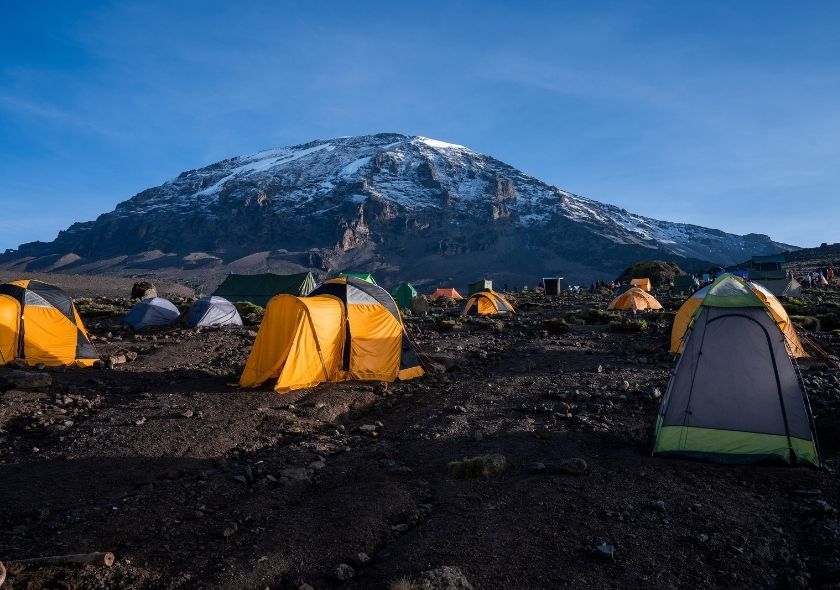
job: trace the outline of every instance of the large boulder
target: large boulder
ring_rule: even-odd
[[[131,299],[143,299],[157,297],[158,295],[156,288],[152,283],[145,281],[134,283],[131,293]]]
[[[616,280],[621,283],[628,282],[634,278],[650,278],[653,290],[667,289],[673,282],[675,276],[684,275],[686,274],[675,262],[655,260],[637,261],[624,270]]]

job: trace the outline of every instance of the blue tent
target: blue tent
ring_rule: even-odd
[[[223,297],[213,296],[201,298],[197,300],[191,305],[186,314],[185,322],[189,327],[204,326],[242,325],[242,321],[237,309],[232,303]]]
[[[154,326],[167,326],[176,324],[181,314],[173,303],[166,299],[158,297],[142,299],[123,316],[123,322],[135,330],[141,330],[147,327]]]

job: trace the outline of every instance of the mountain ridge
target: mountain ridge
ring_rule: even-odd
[[[398,279],[412,279],[431,283],[452,280],[467,272],[474,276],[493,274],[515,282],[534,282],[544,274],[563,274],[580,281],[612,276],[636,258],[664,258],[691,265],[701,261],[732,264],[754,255],[796,249],[761,234],[737,235],[699,226],[653,219],[559,189],[494,158],[461,146],[421,136],[384,133],[320,140],[238,156],[184,172],[158,186],[140,192],[91,221],[74,223],[51,242],[30,242],[0,256],[2,267],[38,270],[148,274],[206,273],[313,270],[322,274],[364,268]]]

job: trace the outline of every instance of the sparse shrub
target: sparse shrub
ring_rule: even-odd
[[[504,470],[506,466],[506,459],[504,455],[496,454],[490,454],[473,457],[466,457],[460,461],[453,461],[448,464],[449,474],[452,479],[467,479],[488,478],[500,475]]]
[[[564,334],[570,331],[569,325],[565,319],[561,318],[551,318],[544,321],[541,327],[552,334]]]
[[[583,309],[570,312],[566,315],[566,321],[571,324],[603,325],[615,320],[620,316],[616,313],[598,309]]]
[[[418,590],[420,589],[419,585],[415,582],[406,577],[402,577],[393,580],[389,583],[388,590]]]
[[[435,329],[439,332],[449,332],[461,329],[461,325],[457,320],[451,319],[440,319],[435,322]]]
[[[811,331],[820,331],[820,320],[813,316],[803,316],[793,315],[791,317],[791,321],[798,326],[804,329]]]
[[[623,332],[627,333],[644,332],[648,330],[649,326],[647,320],[641,319],[634,319],[620,318],[620,319],[610,322],[609,327],[610,331],[615,332]]]
[[[834,313],[830,313],[817,316],[819,323],[819,329],[825,331],[831,331],[835,330],[840,329],[840,314]]]
[[[238,301],[232,303],[236,308],[242,317],[252,314],[262,315],[265,313],[265,309],[262,307],[247,301]]]

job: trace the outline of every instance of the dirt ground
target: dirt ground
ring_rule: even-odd
[[[176,329],[136,334],[119,329],[112,315],[85,318],[101,355],[127,361],[109,368],[49,370],[52,384],[31,389],[8,388],[0,396],[0,557],[10,570],[4,588],[275,588],[466,588],[462,585],[395,585],[441,566],[456,566],[474,588],[840,588],[840,529],[837,469],[840,449],[840,370],[815,358],[800,364],[814,410],[825,470],[778,466],[730,466],[649,456],[657,405],[675,361],[666,350],[671,313],[655,314],[644,332],[615,332],[593,309],[605,309],[609,295],[567,295],[558,300],[519,296],[522,314],[510,319],[455,321],[457,308],[441,309],[407,320],[408,329],[435,364],[437,373],[404,383],[357,382],[325,385],[285,395],[232,387],[247,357],[257,326],[202,330]],[[116,553],[115,566],[16,566],[10,562],[25,558],[107,550]],[[504,471],[486,478],[452,479],[448,463],[489,453],[504,456]],[[840,355],[840,333],[809,334],[830,354]]]

